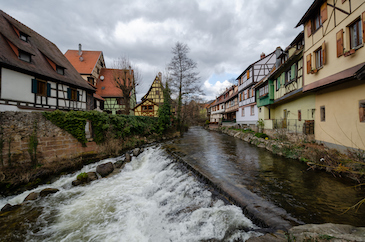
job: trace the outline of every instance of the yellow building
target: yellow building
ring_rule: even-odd
[[[162,75],[160,72],[155,78],[149,90],[146,95],[142,97],[142,102],[136,106],[135,105],[134,111],[136,116],[149,116],[158,117],[158,112],[159,106],[163,104],[164,100],[163,96]]]
[[[316,140],[329,146],[344,151],[348,148],[365,149],[365,84],[364,80],[365,50],[364,46],[365,38],[365,0],[358,0],[354,1],[346,0],[339,1],[335,0],[315,0],[296,26],[304,26],[305,47],[303,52],[304,64],[304,76],[303,93],[315,93],[315,136]]]

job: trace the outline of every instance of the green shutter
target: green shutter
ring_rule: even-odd
[[[67,88],[67,99],[71,99],[71,89],[69,88]]]
[[[37,93],[37,80],[36,79],[32,79],[32,93]]]
[[[291,67],[291,79],[295,79],[296,75],[295,71],[296,73],[296,64],[293,64]]]
[[[284,71],[281,75],[281,85],[285,85],[285,73]]]
[[[51,84],[49,83],[47,83],[47,96],[50,97],[51,95]]]

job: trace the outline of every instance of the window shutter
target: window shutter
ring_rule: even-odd
[[[252,89],[252,97],[254,97],[254,89]]]
[[[363,12],[362,15],[362,27],[363,41],[365,44],[365,12]]]
[[[285,83],[285,73],[284,71],[281,75],[281,85],[283,86]]]
[[[336,37],[337,49],[337,57],[339,57],[343,55],[343,30],[341,29],[340,31],[336,33]]]
[[[327,15],[327,2],[326,2],[324,3],[323,3],[320,9],[320,12],[322,23],[326,21],[328,16]]]
[[[296,64],[293,64],[291,67],[291,79],[295,79],[296,75],[295,76],[296,68]]]
[[[325,40],[322,44],[322,62],[324,66],[326,63],[326,45]]]
[[[308,36],[309,38],[312,34],[312,26],[311,21],[310,19],[307,23],[306,27]]]
[[[32,79],[32,93],[37,93],[37,80],[36,79]]]
[[[69,88],[67,88],[67,99],[71,99],[71,89]]]
[[[47,96],[50,97],[51,95],[51,84],[49,83],[47,83]]]
[[[307,74],[309,74],[310,73],[312,68],[311,63],[311,54],[309,54],[309,56],[308,54],[306,58],[307,64]]]
[[[250,71],[248,69],[246,73],[247,75],[247,81],[249,79],[250,75]]]
[[[80,94],[78,90],[77,93],[77,101],[80,101]]]

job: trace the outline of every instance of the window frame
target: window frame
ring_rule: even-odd
[[[360,17],[355,20],[348,26],[349,34],[349,41],[350,49],[355,49],[355,50],[363,46],[363,34],[362,29],[363,31],[362,21]],[[354,33],[356,33],[356,43],[354,43]]]
[[[314,51],[315,59],[315,67],[317,70],[323,68],[324,63],[323,61],[324,53],[322,47],[322,46],[320,47]]]
[[[320,106],[320,120],[321,122],[325,122],[326,120],[325,110],[325,106]]]
[[[18,58],[23,61],[30,63],[31,63],[31,54],[27,52],[20,49],[18,51],[19,53]],[[24,58],[24,56],[25,56],[29,57],[29,61],[28,58]]]
[[[254,116],[255,114],[254,106],[255,107],[253,104],[251,107],[250,113],[251,111],[251,116]]]

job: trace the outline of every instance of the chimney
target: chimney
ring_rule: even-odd
[[[79,56],[82,56],[82,46],[80,42],[79,45],[79,51],[78,52]]]
[[[262,59],[266,57],[265,53],[263,51],[260,56],[260,59]]]
[[[278,47],[277,47],[275,51],[276,59],[276,68],[278,68],[281,64],[281,59],[279,57],[282,53],[283,51],[280,46]]]
[[[162,73],[160,72],[159,71],[158,76],[159,79],[162,83]]]

